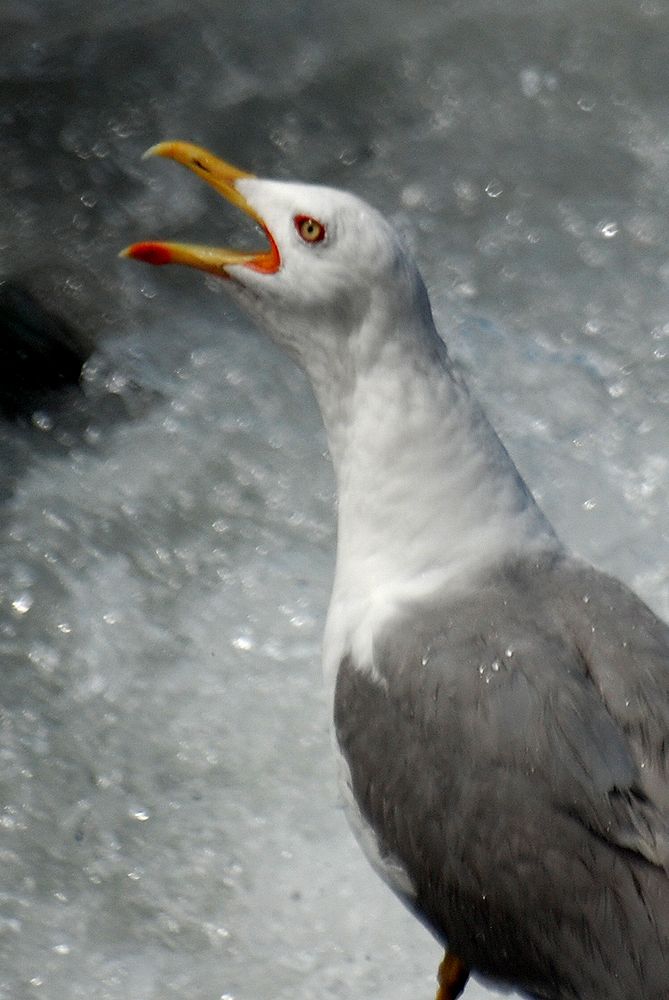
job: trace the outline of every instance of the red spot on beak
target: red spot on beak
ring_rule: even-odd
[[[148,263],[155,265],[163,265],[171,263],[173,259],[170,249],[163,244],[154,242],[142,242],[133,245],[127,252],[127,256]]]

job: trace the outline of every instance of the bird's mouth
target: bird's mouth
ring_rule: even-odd
[[[156,265],[175,263],[182,264],[225,277],[229,276],[226,269],[229,265],[242,265],[260,272],[270,274],[279,270],[281,263],[278,247],[265,222],[236,187],[237,181],[254,175],[233,166],[215,156],[210,152],[194,144],[180,141],[168,141],[153,146],[145,153],[145,157],[160,156],[174,160],[186,166],[213,187],[229,201],[239,207],[262,228],[269,242],[269,249],[256,252],[248,252],[183,243],[151,241],[135,243],[122,251],[121,256],[144,261]]]

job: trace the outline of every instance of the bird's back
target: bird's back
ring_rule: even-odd
[[[625,586],[572,559],[550,556],[546,560],[512,564],[483,580],[468,595],[407,608],[376,642],[373,674],[345,659],[340,668],[334,702],[337,739],[349,767],[352,792],[388,863],[403,868],[413,889],[407,900],[424,922],[474,971],[526,990],[537,997],[588,1000],[659,1000],[669,995],[668,790],[665,741],[669,732],[669,629]]]

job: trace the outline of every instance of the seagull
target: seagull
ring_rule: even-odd
[[[375,869],[446,950],[438,975],[438,1000],[455,1000],[472,974],[543,1000],[665,1000],[669,995],[669,629],[630,589],[566,551],[447,352],[434,323],[425,286],[401,239],[381,214],[353,194],[320,186],[258,178],[189,143],[171,140],[148,151],[185,165],[255,221],[266,236],[267,247],[251,252],[156,241],[135,243],[123,255],[154,264],[184,264],[222,277],[234,301],[306,371],[322,414],[337,484],[338,514],[336,571],[325,629],[323,667],[332,707],[342,795],[353,831]]]

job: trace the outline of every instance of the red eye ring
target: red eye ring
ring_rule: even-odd
[[[326,232],[325,226],[313,217],[306,215],[299,215],[294,218],[294,223],[297,230],[298,234],[303,241],[313,244],[320,242],[325,238]]]

